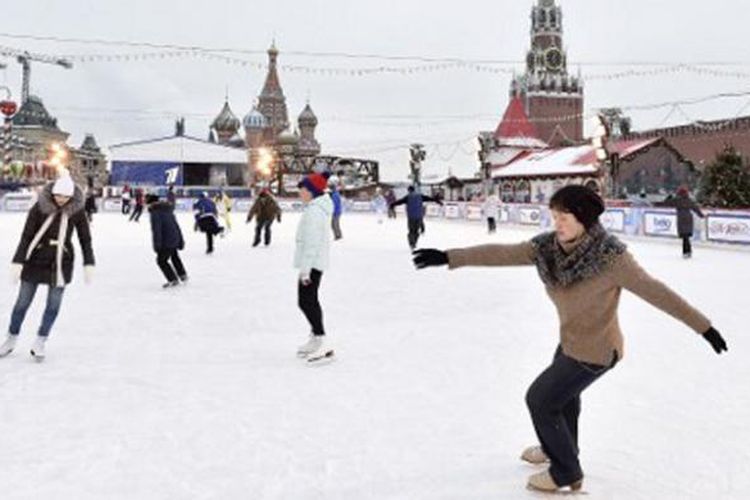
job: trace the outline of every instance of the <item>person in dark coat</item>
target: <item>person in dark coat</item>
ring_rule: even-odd
[[[690,198],[688,190],[684,187],[680,187],[677,191],[677,195],[669,200],[665,200],[661,205],[675,207],[677,214],[677,229],[678,235],[682,240],[682,246],[683,258],[687,259],[692,257],[691,237],[693,236],[694,228],[693,212],[701,218],[706,218],[695,201]]]
[[[406,204],[407,217],[408,223],[408,241],[410,248],[414,249],[416,247],[420,234],[424,232],[424,202],[435,202],[442,206],[442,201],[420,193],[415,190],[414,186],[409,186],[407,195],[401,199],[390,204],[392,208],[402,204]]]
[[[260,192],[256,200],[250,210],[247,217],[246,223],[250,223],[255,216],[256,220],[255,235],[253,243],[253,247],[259,246],[261,239],[261,232],[263,232],[265,246],[269,245],[271,241],[271,229],[274,219],[281,223],[281,210],[277,202],[272,196],[267,188],[263,188]]]
[[[186,282],[188,277],[178,252],[184,249],[184,240],[180,227],[174,214],[174,205],[166,201],[160,201],[158,195],[148,194],[145,199],[149,211],[152,235],[153,248],[157,255],[157,263],[168,282],[162,287],[167,288],[176,286],[181,282]]]
[[[68,172],[64,172],[58,180],[47,185],[40,194],[38,200],[29,211],[19,243],[12,262],[12,276],[17,283],[20,279],[19,294],[12,312],[8,338],[0,347],[0,357],[8,355],[13,350],[25,317],[39,285],[47,285],[49,289],[45,309],[35,342],[30,352],[38,361],[45,357],[45,344],[60,310],[65,286],[73,280],[74,250],[71,242],[73,230],[76,230],[83,255],[85,280],[88,284],[93,276],[94,258],[88,221],[84,211],[84,196],[82,190],[75,185]]]
[[[397,216],[395,208],[393,204],[397,201],[396,197],[392,189],[390,189],[385,193],[385,198],[388,205],[388,218],[395,219]]]
[[[195,213],[195,218],[197,229],[206,234],[207,246],[206,254],[210,254],[214,252],[213,239],[215,235],[222,234],[224,230],[220,225],[218,221],[217,210],[215,203],[209,198],[206,192],[202,192],[199,196],[198,201],[192,206]]]
[[[144,194],[143,189],[137,188],[135,192],[135,204],[134,209],[131,215],[129,220],[132,221],[139,222],[140,217],[142,214],[144,207]]]

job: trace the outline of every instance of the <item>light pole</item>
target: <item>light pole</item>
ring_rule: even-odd
[[[423,148],[422,144],[415,143],[410,146],[410,157],[411,155],[410,166],[411,174],[413,182],[416,188],[419,189],[421,182],[421,175],[422,163],[426,158],[426,152]]]
[[[12,161],[12,119],[18,108],[16,103],[11,100],[11,92],[9,88],[4,86],[0,86],[0,90],[4,90],[6,94],[6,98],[0,102],[0,111],[4,115],[3,134],[3,160],[2,169],[9,168]]]
[[[596,158],[600,165],[600,170],[606,169],[604,175],[610,196],[614,197],[614,193],[616,193],[615,168],[613,165],[613,160],[607,148],[607,144],[610,132],[606,119],[602,114],[597,114],[597,122],[592,139],[592,144],[595,150]]]

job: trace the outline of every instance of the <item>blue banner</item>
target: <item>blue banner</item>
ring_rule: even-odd
[[[122,185],[126,184],[133,185],[161,186],[173,184],[179,186],[183,185],[183,167],[181,163],[167,162],[124,162],[116,161],[112,163],[111,180],[111,184],[116,185]]]

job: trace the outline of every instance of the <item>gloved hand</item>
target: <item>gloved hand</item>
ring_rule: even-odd
[[[306,274],[300,273],[299,278],[300,283],[304,286],[307,286],[311,284],[311,280],[309,274]]]
[[[94,266],[92,265],[85,265],[84,268],[84,281],[87,285],[92,283],[93,279],[94,271]]]
[[[716,353],[720,354],[724,351],[728,351],[728,348],[726,342],[719,332],[712,327],[702,334],[705,339],[709,342]]]
[[[20,280],[23,268],[23,264],[13,263],[12,262],[10,270],[10,278],[12,284],[17,284]]]
[[[277,222],[280,223],[281,223],[281,217],[280,213],[277,217]]]
[[[422,269],[426,267],[448,265],[448,256],[446,252],[435,249],[419,249],[412,252],[414,265],[415,265],[417,269]]]

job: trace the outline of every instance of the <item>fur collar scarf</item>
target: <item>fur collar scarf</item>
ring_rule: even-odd
[[[49,183],[44,188],[39,195],[37,200],[39,208],[44,215],[48,215],[56,212],[61,211],[69,217],[76,213],[84,208],[85,202],[83,193],[80,188],[76,185],[73,197],[65,205],[61,207],[56,204],[52,192],[53,183]]]
[[[615,236],[610,234],[599,224],[595,224],[584,235],[571,245],[562,246],[558,241],[554,232],[545,233],[535,237],[531,240],[535,250],[535,263],[540,277],[546,286],[553,288],[565,288],[584,280],[598,275],[604,271],[622,254],[626,251],[626,246]]]

